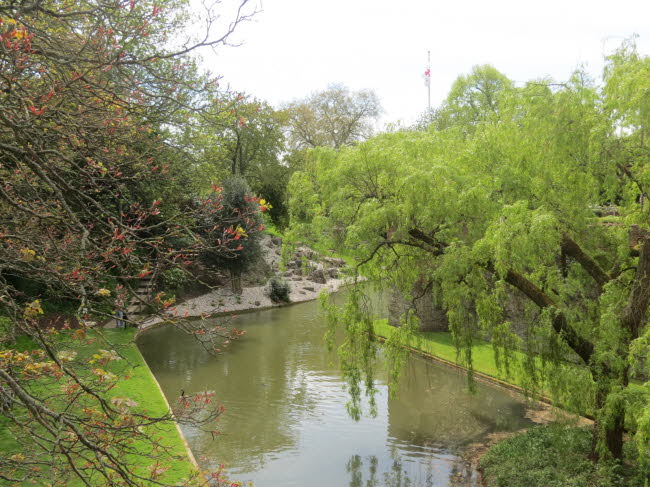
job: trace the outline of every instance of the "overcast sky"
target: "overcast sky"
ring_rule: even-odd
[[[517,83],[549,76],[558,81],[565,80],[578,65],[584,65],[595,78],[601,75],[603,64],[603,55],[618,46],[624,38],[638,33],[637,44],[641,53],[650,55],[650,0],[548,0],[541,2],[526,0],[497,0],[489,1],[461,0],[404,0],[400,2],[385,0],[256,0],[262,11],[249,23],[239,26],[232,40],[244,43],[238,47],[221,48],[215,53],[204,53],[204,65],[235,88],[266,100],[275,106],[326,88],[330,83],[342,83],[354,90],[371,89],[377,93],[384,109],[383,122],[412,122],[426,109],[427,92],[423,78],[427,63],[427,50],[431,51],[431,97],[434,108],[444,99],[456,77],[471,70],[476,64],[491,64]]]

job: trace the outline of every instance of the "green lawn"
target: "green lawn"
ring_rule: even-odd
[[[61,339],[62,343],[74,343],[70,350],[74,349],[78,354],[73,363],[83,363],[88,360],[101,349],[110,349],[109,342],[127,359],[114,361],[102,367],[121,378],[116,386],[107,394],[109,398],[126,397],[138,403],[137,410],[150,416],[163,416],[168,410],[165,400],[142,356],[133,341],[135,329],[126,330],[101,330],[107,341],[103,340],[97,332],[91,331],[88,336],[94,340],[93,343],[80,345],[78,341],[71,342]],[[182,484],[184,479],[188,479],[195,470],[188,458],[184,444],[174,424],[165,424],[157,427],[156,434],[163,445],[169,448],[170,454],[161,454],[161,464],[169,468],[161,480],[167,483],[177,485]],[[3,416],[0,420],[0,448],[3,453],[18,452],[18,445],[7,428],[8,422]],[[146,468],[152,461],[144,456],[133,455],[126,460],[143,474],[147,472]],[[143,453],[151,453],[151,448],[144,442],[136,443],[136,448]],[[22,350],[33,348],[33,344],[26,340],[21,340],[18,345]],[[81,482],[72,482],[68,485],[81,485]],[[43,385],[43,393],[47,387],[52,385]]]
[[[459,355],[454,343],[450,332],[416,332],[408,341],[407,346],[414,349],[463,367],[467,367],[465,360]],[[516,366],[510,370],[510,375],[499,369],[495,363],[493,347],[489,342],[479,341],[472,347],[472,363],[474,371],[518,386],[523,386],[525,383],[520,368]],[[395,329],[388,324],[387,320],[375,320],[374,327],[375,332],[379,337],[388,338]],[[519,352],[513,352],[514,363],[520,363],[524,358],[524,354]]]
[[[582,415],[589,416],[592,412],[588,393],[581,395],[574,394],[577,387],[584,387],[590,380],[586,369],[567,362],[556,365],[547,371],[545,377],[541,382],[541,387],[535,388],[535,393],[546,397],[553,398],[557,405]],[[511,362],[508,373],[496,365],[493,347],[489,342],[477,340],[472,347],[472,362],[473,370],[479,373],[526,390],[531,390],[532,385],[522,365],[527,360],[524,353],[515,351],[511,352]],[[422,353],[451,362],[462,367],[468,367],[463,357],[459,355],[454,343],[450,332],[416,332],[408,341],[407,346]],[[377,335],[387,339],[395,329],[387,323],[387,319],[374,321],[374,330]],[[648,388],[641,381],[631,380],[628,386],[630,391],[636,394],[649,394]],[[541,361],[537,360],[538,367]]]

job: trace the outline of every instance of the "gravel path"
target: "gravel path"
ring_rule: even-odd
[[[230,313],[275,307],[286,305],[285,303],[273,303],[267,294],[267,285],[245,287],[241,295],[235,295],[229,287],[217,289],[197,297],[191,298],[173,307],[164,315],[153,315],[143,319],[139,324],[139,329],[144,329],[181,318],[187,318]],[[320,255],[306,247],[299,247],[290,270],[284,272],[285,279],[289,282],[291,291],[289,304],[313,300],[317,298],[320,292],[325,289],[329,292],[334,292],[347,283],[352,281],[351,277],[342,279],[333,276],[340,276],[339,269],[345,263],[340,259],[323,259],[325,263],[312,263],[318,270],[320,279],[313,279],[308,276],[304,276],[300,268],[303,264],[304,254],[311,259]],[[264,235],[261,242],[262,258],[275,274],[280,274],[280,245],[270,235]],[[111,319],[102,326],[109,327],[115,327],[115,319]],[[324,265],[334,266],[333,273]],[[314,282],[314,280],[325,280],[325,283]]]
[[[169,314],[170,318],[196,317],[221,313],[227,313],[260,309],[285,305],[284,303],[279,304],[273,303],[266,294],[266,286],[243,288],[243,293],[238,296],[228,289],[220,289],[188,300],[174,307]],[[325,289],[329,292],[336,291],[349,281],[342,279],[330,279],[324,284],[315,283],[307,280],[290,281],[291,289],[290,298],[292,304],[316,299],[321,290]],[[144,320],[139,326],[142,330],[166,321],[164,317],[156,316]]]

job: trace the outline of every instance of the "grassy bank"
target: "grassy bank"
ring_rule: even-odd
[[[162,416],[168,412],[167,403],[143,358],[133,341],[135,330],[102,330],[106,342],[97,332],[91,331],[88,335],[89,341],[61,341],[67,345],[61,347],[78,353],[73,363],[82,364],[88,363],[100,349],[116,348],[125,359],[113,361],[103,367],[120,378],[115,387],[106,394],[108,398],[125,397],[137,403],[136,411],[152,417]],[[168,468],[160,480],[166,483],[178,485],[192,476],[194,468],[188,457],[184,442],[174,423],[165,423],[156,428],[155,434],[161,444],[167,449],[168,453],[160,453],[160,463]],[[8,428],[8,421],[3,416],[0,420],[0,450],[6,453],[20,453],[18,445]],[[145,456],[131,455],[127,460],[139,474],[147,475],[151,460]],[[136,440],[135,449],[145,455],[158,453],[151,450],[151,445],[142,440]],[[20,340],[17,348],[25,350],[33,347],[29,340]],[[60,387],[58,382],[36,387]],[[82,485],[71,480],[68,485]]]
[[[405,345],[413,349],[462,367],[468,367],[463,357],[459,355],[450,332],[416,332]],[[495,361],[493,348],[491,343],[481,341],[473,344],[472,355],[472,363],[474,371],[498,380],[522,387],[526,385],[525,377],[518,366],[511,367],[508,374],[498,368]],[[386,319],[375,321],[374,326],[375,333],[380,337],[389,338],[395,329],[387,323]],[[522,363],[525,354],[518,352],[513,352],[513,364]]]
[[[510,352],[511,356],[510,366],[507,372],[502,368],[497,367],[492,345],[488,342],[479,340],[472,346],[472,365],[474,371],[496,380],[520,388],[529,390],[532,386],[528,377],[522,366],[528,359],[524,353],[515,351]],[[431,356],[466,368],[467,364],[463,356],[458,354],[450,332],[416,332],[405,345],[415,350]],[[554,384],[561,384],[564,380],[568,384],[577,383],[580,374],[589,374],[586,370],[568,362],[555,367],[552,372],[555,376],[546,378],[541,387],[536,388],[536,392],[541,396],[567,398],[563,390],[553,391]],[[377,335],[383,338],[389,338],[395,329],[385,319],[375,321],[374,330]],[[628,387],[636,393],[647,393],[642,382],[632,379]],[[584,415],[590,414],[589,404],[569,404],[569,409],[579,411]]]

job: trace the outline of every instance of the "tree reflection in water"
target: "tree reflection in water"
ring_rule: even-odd
[[[426,474],[426,478],[417,482],[412,479],[408,472],[404,467],[400,456],[394,449],[391,455],[391,459],[392,465],[381,475],[377,476],[380,469],[378,458],[373,455],[365,457],[365,463],[360,455],[355,455],[351,456],[346,465],[346,470],[350,476],[349,487],[434,487],[433,462],[429,464]]]
[[[443,484],[455,487],[473,487],[477,485],[477,480],[471,465],[467,462],[461,459],[454,461],[450,471],[438,468],[440,463],[440,458],[432,458],[423,471],[422,464],[415,466],[418,470],[414,477],[413,472],[409,472],[405,467],[401,456],[393,449],[390,460],[391,464],[382,474],[378,458],[374,455],[366,456],[365,460],[359,455],[352,455],[346,463],[346,470],[349,475],[349,487],[435,487]]]

